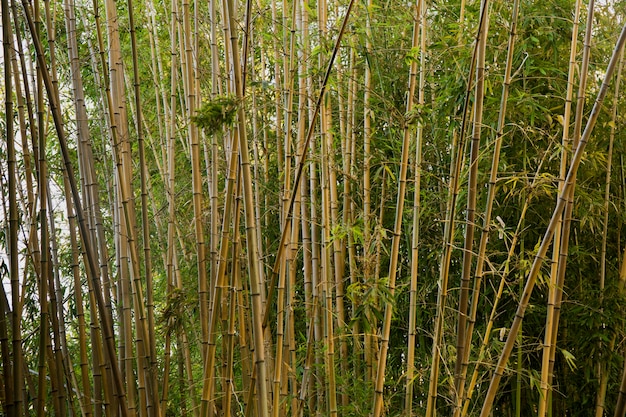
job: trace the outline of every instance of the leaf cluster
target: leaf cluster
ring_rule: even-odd
[[[204,103],[197,111],[195,115],[191,117],[191,121],[204,130],[207,135],[211,135],[215,133],[225,126],[230,126],[234,123],[239,104],[237,98],[231,95],[220,95]]]

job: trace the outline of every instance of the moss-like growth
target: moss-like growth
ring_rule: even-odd
[[[204,130],[207,135],[212,135],[223,127],[232,125],[236,117],[239,101],[231,94],[226,96],[217,96],[211,100],[204,103],[197,111],[195,115],[191,117],[191,121]]]

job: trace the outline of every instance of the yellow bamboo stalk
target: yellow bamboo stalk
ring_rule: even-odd
[[[559,246],[552,258],[557,260],[557,264],[552,267],[551,280],[548,298],[548,308],[546,320],[546,330],[544,340],[544,348],[542,360],[542,376],[541,385],[542,393],[539,404],[539,417],[544,417],[548,411],[549,404],[552,394],[552,375],[554,356],[556,352],[556,345],[558,328],[560,316],[560,309],[569,249],[569,240],[573,210],[575,178],[570,193],[567,197],[567,202],[562,219]],[[581,132],[587,84],[587,75],[589,66],[590,44],[592,35],[594,0],[591,0],[588,5],[587,21],[581,66],[574,124],[574,130],[571,137],[564,131],[564,149],[567,150],[571,146],[573,150],[577,147]],[[562,156],[565,160],[563,164],[567,162],[567,155],[565,151]],[[572,38],[572,48],[576,49]]]
[[[405,123],[404,130],[400,171],[398,178],[398,190],[391,251],[390,252],[389,277],[388,288],[391,295],[395,293],[395,284],[398,268],[398,262],[400,243],[402,239],[402,222],[404,207],[408,168],[408,163],[411,141],[411,128]],[[376,376],[373,412],[374,417],[379,417],[383,412],[383,392],[391,326],[393,311],[393,304],[391,300],[386,303],[382,330],[381,343]],[[416,60],[412,60],[410,67],[406,104],[406,114],[413,111],[415,90],[417,81],[418,64]],[[419,48],[419,13],[421,9],[420,0],[415,3],[414,11],[415,15],[413,29],[412,48]]]
[[[115,348],[113,340],[112,328],[109,317],[106,312],[106,308],[102,294],[98,289],[94,293],[105,333],[105,345],[108,359],[111,363],[111,368],[117,396],[120,402],[120,412],[122,416],[126,417],[128,413],[125,391],[123,386],[115,353]],[[64,164],[68,173],[73,171],[65,137],[58,99],[54,93],[54,89],[48,72],[44,70],[42,76],[60,146]],[[75,180],[71,174],[69,177],[73,200],[79,220],[80,231],[91,276],[93,280],[94,288],[99,289],[100,283],[97,275],[94,254],[86,223],[82,213],[82,206]],[[22,3],[28,25],[36,52],[37,61],[41,69],[46,69],[43,48],[36,30],[29,4],[24,1]]]
[[[419,114],[415,133],[416,141],[414,168],[413,226],[411,249],[411,269],[409,311],[409,322],[407,356],[405,407],[405,413],[408,417],[413,415],[413,399],[415,367],[416,326],[417,306],[417,294],[419,279],[419,257],[420,235],[421,201],[422,153],[424,126]],[[419,108],[423,108],[425,101],[424,95],[426,71],[426,38],[427,34],[426,7],[424,1],[419,1],[416,11],[416,19],[420,29],[420,52],[418,94],[417,104]]]
[[[457,404],[455,404],[455,415],[459,415],[461,404],[467,400],[465,388],[465,379],[468,366],[474,327],[475,323],[481,285],[484,277],[484,265],[486,261],[486,249],[491,229],[491,221],[496,189],[500,153],[504,132],[508,94],[512,76],[512,65],[516,35],[517,22],[519,13],[519,0],[516,0],[513,5],[507,52],[507,57],[499,115],[493,154],[483,226],[478,252],[472,301],[468,323],[467,335],[460,377],[460,382],[457,395]]]

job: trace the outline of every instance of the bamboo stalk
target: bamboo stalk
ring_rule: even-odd
[[[141,213],[142,221],[145,283],[146,288],[147,332],[148,356],[149,360],[148,377],[151,381],[152,390],[148,407],[148,415],[160,416],[158,394],[156,346],[155,332],[154,301],[154,294],[152,272],[152,264],[150,242],[150,227],[148,209],[147,177],[148,173],[145,156],[144,133],[142,127],[143,116],[140,88],[139,68],[134,13],[134,5],[132,0],[127,0],[131,41],[134,95],[135,101],[135,127],[137,136],[141,190]]]
[[[24,366],[22,350],[21,329],[19,277],[18,227],[17,186],[16,170],[17,166],[16,153],[14,139],[13,114],[13,82],[10,62],[12,51],[13,38],[11,29],[9,4],[7,0],[1,0],[4,74],[5,108],[5,130],[7,149],[7,166],[9,207],[8,228],[9,232],[8,241],[9,269],[11,288],[11,299],[12,311],[11,332],[13,361],[12,366],[7,373],[13,378],[4,380],[7,387],[11,385],[6,391],[7,397],[7,411],[10,416],[12,412],[17,416],[22,414],[25,407],[23,394],[24,378]]]
[[[373,281],[373,272],[372,257],[368,256],[372,248],[372,243],[371,226],[372,220],[371,197],[371,167],[372,113],[371,105],[372,83],[371,63],[369,58],[364,65],[363,98],[363,171],[362,175],[363,199],[363,245],[364,249],[363,264],[363,279],[365,283]],[[364,350],[365,370],[366,380],[374,381],[374,367],[372,349],[369,347],[375,344],[370,331],[364,334]],[[366,9],[367,13],[365,25],[365,48],[366,56],[370,57],[372,54],[372,29],[371,24],[372,18],[371,13],[373,9],[373,0],[368,0]]]
[[[611,117],[612,121],[609,138],[609,148],[607,152],[607,170],[605,178],[604,211],[601,254],[600,263],[600,294],[602,298],[605,290],[606,266],[607,245],[608,237],[609,205],[610,199],[610,184],[612,172],[612,168],[615,137],[618,123],[617,113],[622,71],[624,63],[624,52],[622,49],[619,65],[617,71],[615,82],[613,102],[611,113]],[[610,373],[606,364],[601,364],[598,369],[599,385],[596,401],[596,408],[595,417],[601,417],[604,415],[606,395]],[[610,352],[614,351],[617,336],[615,333],[609,343]],[[623,290],[624,281],[620,278],[619,285],[620,290]]]
[[[411,138],[411,129],[405,122],[400,169],[398,180],[398,190],[391,251],[390,255],[388,288],[392,297],[394,293],[397,274],[400,243],[402,239],[402,221],[404,208]],[[383,392],[391,326],[393,311],[393,304],[391,300],[386,303],[383,324],[380,350],[375,385],[375,395],[373,409],[373,415],[377,417],[383,414]],[[416,60],[411,61],[407,90],[406,113],[413,111],[418,66]],[[413,29],[412,48],[419,48],[419,13],[421,9],[420,1],[418,0],[414,8],[415,14]]]
[[[421,200],[422,158],[422,152],[424,136],[424,128],[422,119],[419,114],[415,133],[416,143],[414,166],[414,184],[413,215],[411,251],[411,274],[410,285],[409,316],[406,380],[405,413],[408,417],[413,415],[413,394],[414,390],[416,331],[417,307],[417,295],[419,280],[419,256],[420,240]],[[418,94],[417,104],[419,108],[423,108],[425,101],[426,57],[426,39],[427,33],[426,6],[423,1],[419,1],[416,10],[416,19],[420,29],[420,52]]]
[[[560,233],[560,245],[558,249],[558,263],[556,267],[556,274],[551,274],[551,282],[548,300],[548,311],[546,321],[546,332],[544,342],[544,354],[542,360],[542,394],[539,405],[539,417],[544,417],[549,406],[548,401],[552,394],[552,379],[554,356],[556,352],[556,344],[560,313],[560,308],[564,284],[569,248],[569,241],[574,201],[575,178],[574,179],[563,215]],[[594,0],[591,0],[588,5],[587,21],[581,66],[574,125],[574,130],[571,137],[570,143],[566,142],[565,133],[564,140],[566,146],[571,144],[573,150],[577,147],[581,131],[587,84],[587,76],[589,65],[592,30],[593,26]],[[567,159],[565,152],[563,158]]]

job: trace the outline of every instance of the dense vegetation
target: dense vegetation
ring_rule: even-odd
[[[400,0],[114,1],[1,1],[3,59],[1,174],[2,203],[0,327],[0,414],[8,416],[401,416],[624,416],[626,411],[626,317],[624,312],[626,273],[626,185],[621,53],[626,40],[625,1],[542,0]]]

